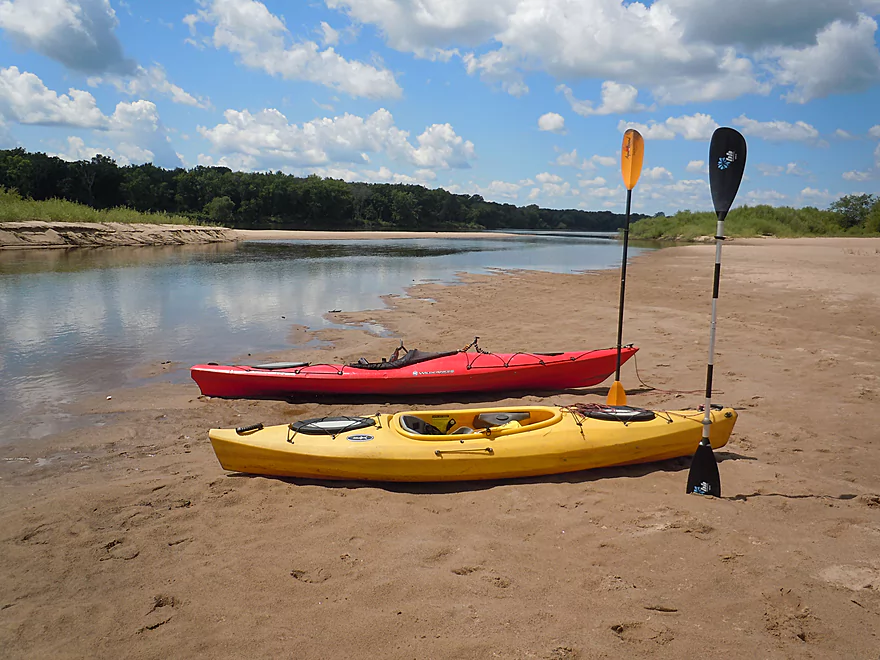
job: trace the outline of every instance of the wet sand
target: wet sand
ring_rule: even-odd
[[[329,414],[401,410],[404,403],[325,404],[213,400],[200,396],[195,384],[155,384],[77,403],[66,409],[94,425],[0,450],[0,653],[4,658],[157,657],[340,658],[744,658],[876,658],[880,652],[880,294],[880,239],[799,239],[734,241],[724,246],[716,362],[716,402],[737,406],[741,414],[731,442],[719,452],[723,499],[685,495],[688,459],[542,478],[440,485],[389,485],[273,479],[223,473],[210,448],[206,429],[258,422],[269,424]],[[499,351],[597,348],[615,344],[619,274],[611,271],[577,275],[522,272],[466,277],[466,286],[419,285],[407,297],[387,296],[387,309],[333,315],[336,320],[379,322],[412,347],[438,351],[466,345],[478,334],[483,348]],[[713,247],[693,244],[641,255],[628,268],[625,339],[642,349],[622,372],[632,406],[673,407],[700,403],[706,369]],[[388,355],[398,342],[353,330],[292,330],[297,341],[320,338],[331,346],[260,356],[267,360],[335,361]],[[493,400],[559,403],[605,400],[607,383],[583,392],[518,398],[452,397],[466,407]]]

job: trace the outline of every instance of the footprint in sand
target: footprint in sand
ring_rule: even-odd
[[[475,566],[464,566],[458,568],[452,569],[452,572],[457,575],[468,575],[477,571],[481,570],[481,567]]]
[[[624,641],[632,643],[652,642],[660,645],[664,645],[674,640],[674,635],[669,627],[658,623],[647,624],[640,622],[625,622],[610,626],[611,631]]]
[[[487,580],[495,587],[501,589],[506,589],[510,587],[512,583],[510,579],[502,576],[487,576]]]
[[[44,523],[24,534],[16,539],[19,543],[28,544],[34,544],[38,545],[49,544],[54,525]]]
[[[301,582],[313,584],[323,583],[331,577],[330,573],[324,569],[318,569],[314,571],[295,569],[290,571],[290,576]]]
[[[169,622],[173,615],[173,609],[180,605],[180,601],[173,596],[160,594],[154,597],[154,602],[152,608],[147,614],[147,623],[136,632],[139,634],[148,631],[152,631]]]
[[[766,631],[775,637],[782,639],[804,642],[814,641],[818,636],[816,629],[819,621],[812,613],[809,607],[802,605],[800,597],[789,589],[782,588],[771,594],[765,594],[766,607],[764,618]]]
[[[114,539],[100,547],[103,555],[98,560],[103,561],[113,559],[130,560],[136,558],[139,554],[139,549],[133,545],[125,543],[124,539]]]

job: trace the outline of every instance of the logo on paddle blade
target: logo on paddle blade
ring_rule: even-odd
[[[718,161],[718,169],[724,170],[728,168],[737,158],[737,154],[732,150],[727,152],[725,156],[720,157]]]
[[[625,136],[624,146],[625,158],[630,158],[632,154],[631,155],[632,142],[632,138],[629,134]]]
[[[693,490],[693,494],[708,495],[712,493],[712,488],[710,484],[704,481],[700,484],[695,486]]]

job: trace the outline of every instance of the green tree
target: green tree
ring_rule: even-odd
[[[864,224],[872,208],[877,200],[874,195],[868,194],[862,194],[860,195],[847,195],[829,205],[829,209],[840,215],[840,223],[843,228],[849,228]]]
[[[880,199],[877,199],[871,208],[865,220],[865,231],[872,233],[880,233]]]
[[[232,218],[235,206],[233,201],[227,196],[221,196],[213,199],[205,205],[204,210],[211,221],[222,225],[228,224]]]

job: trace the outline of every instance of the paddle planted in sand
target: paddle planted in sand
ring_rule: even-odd
[[[719,470],[710,442],[711,408],[714,350],[721,265],[721,251],[724,238],[724,221],[737,193],[743,176],[746,160],[746,140],[737,130],[722,126],[713,133],[709,150],[709,183],[717,218],[716,237],[716,249],[712,301],[708,367],[707,372],[705,410],[702,437],[692,461],[688,477],[687,492],[721,497],[721,488]]]
[[[617,345],[617,356],[615,380],[608,393],[607,401],[608,405],[626,405],[626,394],[620,380],[622,333],[623,325],[627,255],[630,219],[632,190],[637,183],[642,169],[644,150],[644,142],[640,133],[634,129],[628,129],[624,134],[621,155],[621,164],[623,181],[627,190],[626,209],[619,300],[619,311]]]

